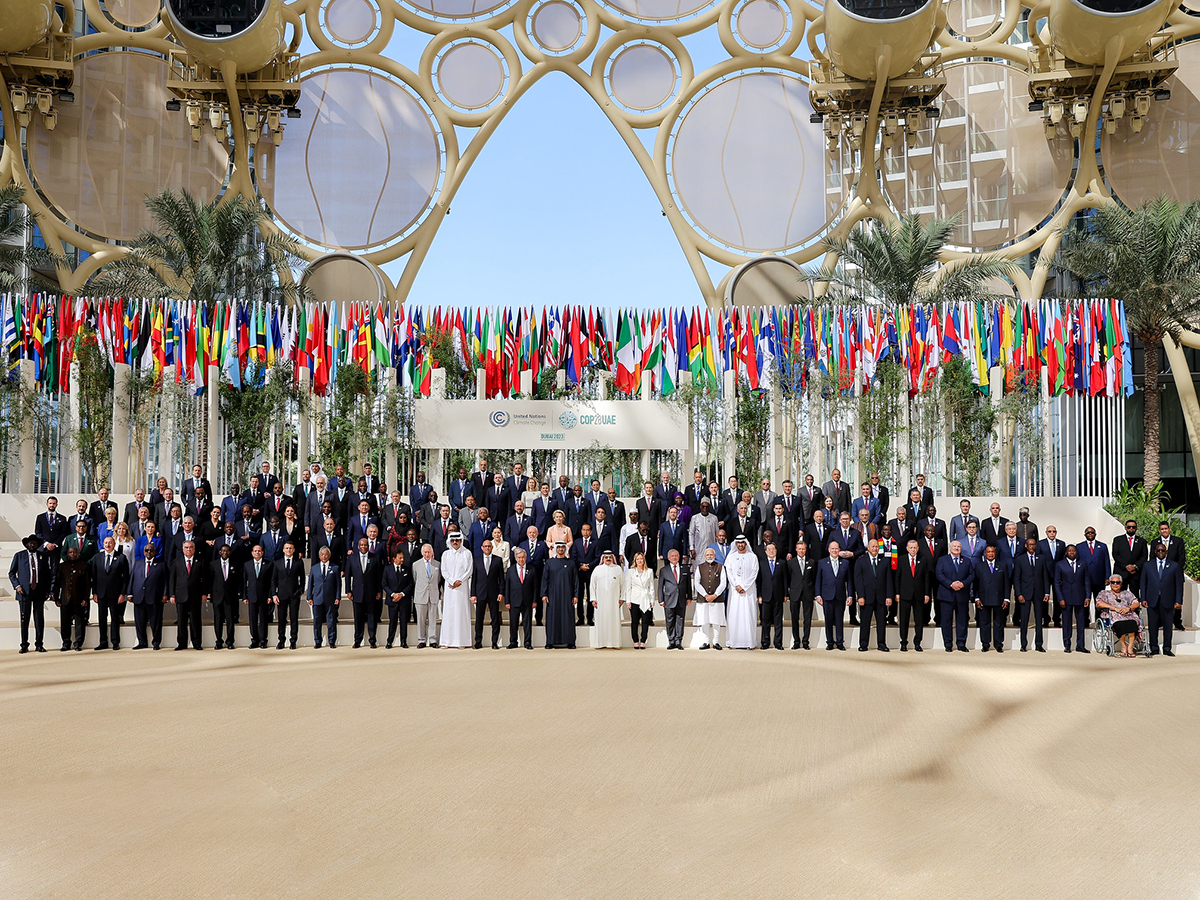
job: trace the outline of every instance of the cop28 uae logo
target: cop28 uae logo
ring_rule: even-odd
[[[508,425],[510,421],[510,414],[503,410],[495,410],[490,414],[489,419],[490,423],[495,427],[504,427]]]
[[[567,410],[559,414],[558,422],[564,429],[569,430],[574,428],[578,423],[578,417],[573,411]]]

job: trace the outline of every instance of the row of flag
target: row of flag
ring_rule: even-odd
[[[7,352],[10,375],[19,360],[32,360],[37,382],[52,392],[68,392],[75,334],[85,325],[94,330],[106,360],[160,373],[170,367],[174,378],[200,394],[208,385],[212,366],[236,390],[279,360],[291,360],[297,378],[306,371],[316,394],[325,395],[341,367],[358,366],[378,383],[396,383],[414,395],[429,396],[436,345],[450,348],[457,363],[469,371],[484,371],[488,398],[516,396],[527,372],[536,383],[544,372],[564,371],[567,384],[580,384],[587,368],[610,372],[617,393],[636,394],[648,373],[653,391],[669,397],[686,378],[717,388],[728,371],[752,390],[765,389],[774,378],[791,391],[805,386],[813,371],[836,375],[840,389],[870,391],[885,360],[904,367],[912,396],[929,389],[942,366],[953,357],[964,358],[980,391],[991,389],[991,369],[1003,368],[1006,388],[1039,384],[1044,369],[1048,394],[1125,395],[1133,392],[1132,355],[1123,305],[1114,300],[971,302],[890,307],[824,305],[712,310],[705,307],[640,310],[572,306],[547,308],[417,307],[379,303],[306,303],[287,305],[256,301],[224,301],[211,305],[176,300],[2,295],[0,299],[0,353]]]

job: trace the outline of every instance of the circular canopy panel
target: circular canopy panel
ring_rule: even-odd
[[[581,11],[572,3],[561,0],[548,0],[536,7],[532,12],[530,34],[545,51],[554,54],[568,53],[584,35],[584,17]]]
[[[790,73],[761,71],[731,76],[704,89],[684,113],[671,138],[669,149],[672,187],[685,213],[701,231],[731,248],[747,252],[794,249],[821,231],[828,224],[823,186],[824,142],[821,126],[808,121],[812,112],[806,83]]]
[[[212,39],[228,39],[239,35],[253,27],[271,0],[237,0],[221,3],[192,0],[167,0],[170,12],[184,29],[191,34]]]
[[[326,31],[335,42],[347,47],[360,46],[370,41],[378,31],[380,24],[380,15],[375,5],[368,0],[327,0],[321,11],[321,20]]]
[[[410,89],[380,73],[354,69],[328,69],[307,74],[301,81],[301,120],[291,123],[280,147],[260,146],[255,168],[261,192],[281,221],[296,234],[313,243],[331,248],[364,249],[381,247],[401,238],[428,212],[439,185],[444,151],[434,117]]]
[[[419,12],[440,19],[478,19],[493,14],[513,4],[517,0],[403,0],[404,3]]]
[[[998,24],[1004,16],[1004,0],[950,0],[946,7],[948,27],[956,37],[967,39],[975,39],[988,35]]]
[[[504,58],[492,46],[473,40],[467,40],[449,45],[441,55],[435,67],[435,80],[438,91],[450,105],[461,110],[474,111],[485,109],[501,96],[507,75]]]
[[[713,6],[716,0],[601,0],[623,18],[639,21],[658,23],[679,22],[693,17]]]
[[[727,289],[726,304],[739,307],[763,307],[784,306],[794,303],[798,299],[808,297],[810,292],[807,284],[803,280],[803,270],[789,258],[768,258],[750,260],[734,271]]]
[[[668,49],[661,44],[647,42],[629,45],[618,51],[609,64],[608,78],[611,95],[618,104],[634,112],[644,113],[660,109],[675,96],[679,78],[679,70],[675,59]]]
[[[892,148],[883,155],[883,174],[886,191],[899,213],[941,217],[960,216],[960,223],[952,240],[957,245],[986,249],[1004,245],[1037,228],[1053,212],[1068,185],[1073,167],[1074,144],[1067,136],[1046,140],[1040,116],[1029,112],[1028,75],[1012,67],[990,63],[972,63],[946,68],[948,85],[940,100],[940,119],[920,132],[915,146],[906,152],[903,136],[898,135]]]
[[[161,6],[161,0],[106,0],[104,7],[108,15],[116,22],[121,25],[132,28],[140,28],[151,24],[158,16]]]
[[[1140,133],[1132,133],[1128,115],[1119,123],[1116,135],[1102,135],[1101,151],[1105,174],[1115,195],[1127,206],[1135,207],[1163,193],[1180,202],[1189,202],[1200,195],[1200,47],[1190,43],[1180,46],[1178,55],[1179,69],[1163,85],[1171,91],[1170,101],[1152,101],[1149,114]]]
[[[734,35],[742,45],[754,51],[763,51],[773,49],[781,45],[790,32],[790,14],[785,5],[777,0],[749,0],[733,13],[732,23]]]
[[[205,202],[217,197],[229,163],[225,147],[206,129],[200,142],[191,141],[191,131],[183,114],[165,112],[167,66],[165,60],[145,53],[113,52],[88,56],[76,64],[73,88],[75,103],[57,105],[58,119],[56,130],[47,133],[39,115],[31,119],[29,146],[30,170],[43,194],[67,219],[90,233],[109,239],[131,240],[153,224],[144,204],[145,196],[167,189],[186,189]]]

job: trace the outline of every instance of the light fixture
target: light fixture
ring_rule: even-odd
[[[302,117],[302,109],[295,107],[289,107],[287,110],[287,117],[289,118],[298,119]]]
[[[167,111],[181,111],[181,103],[179,99],[175,98],[166,102],[165,107]]]
[[[215,104],[209,107],[208,113],[210,126],[215,130],[220,129],[224,122],[224,112],[221,106]]]
[[[62,91],[58,93],[57,98],[61,103],[73,103],[75,100],[75,94],[71,91]]]

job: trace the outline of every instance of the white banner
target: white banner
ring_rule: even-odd
[[[414,426],[417,448],[565,449],[570,450],[588,449],[595,443],[614,449],[661,450],[685,450],[688,444],[686,409],[670,402],[656,401],[593,401],[569,403],[555,400],[448,400],[420,399],[415,402]]]

